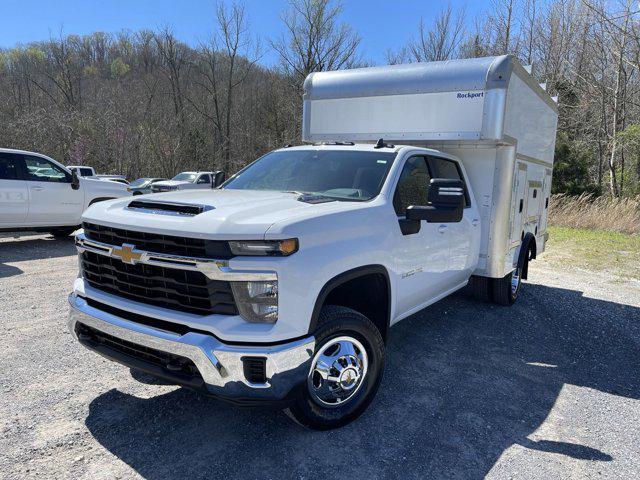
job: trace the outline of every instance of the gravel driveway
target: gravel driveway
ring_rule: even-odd
[[[358,421],[342,429],[324,433],[303,430],[279,412],[235,408],[185,389],[136,381],[125,367],[107,361],[75,343],[66,331],[66,297],[76,273],[76,258],[72,240],[60,241],[42,234],[15,238],[5,235],[0,240],[0,478],[277,478],[481,478],[640,477],[640,284],[588,272],[553,268],[540,259],[530,268],[530,281],[516,307],[508,308],[475,302],[459,293],[403,321],[391,330],[385,376],[376,400]]]

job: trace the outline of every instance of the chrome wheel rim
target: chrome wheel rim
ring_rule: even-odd
[[[333,408],[341,406],[353,398],[362,385],[368,369],[368,358],[364,346],[355,338],[347,336],[341,336],[330,340],[316,353],[312,361],[307,383],[309,392],[314,401],[324,407]]]
[[[521,280],[520,270],[521,269],[517,268],[512,272],[511,281],[511,293],[513,298],[515,298],[518,292],[520,286]]]

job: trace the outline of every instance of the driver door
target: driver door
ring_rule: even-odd
[[[432,176],[426,156],[410,156],[404,165],[394,193],[393,204],[398,220],[397,228],[394,229],[393,254],[395,260],[397,277],[397,311],[399,316],[411,314],[448,289],[448,266],[449,248],[445,225],[423,221],[417,223],[406,220],[405,216],[406,208],[411,205],[426,205],[428,188]]]
[[[79,222],[79,217],[82,212],[83,198],[82,190],[74,190],[71,186],[71,175],[66,171],[54,163],[44,158],[24,154],[27,187],[29,191],[30,203],[26,221],[31,225],[73,225]]]

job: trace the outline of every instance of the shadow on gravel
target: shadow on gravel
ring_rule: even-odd
[[[41,234],[36,237],[32,238],[21,236],[14,238],[10,235],[4,234],[0,237],[3,241],[0,242],[0,278],[8,277],[20,274],[22,270],[14,266],[6,265],[3,263],[19,262],[76,255],[77,253],[74,244],[74,237],[70,236],[63,239],[56,239],[52,236]]]
[[[358,421],[339,430],[324,432],[305,431],[279,412],[238,409],[181,388],[145,400],[112,389],[93,400],[85,423],[97,441],[147,479],[218,477],[227,478],[313,478],[336,475],[342,478],[370,478],[391,477],[414,478],[483,478],[507,448],[515,445],[581,460],[611,461],[611,455],[588,446],[529,437],[546,420],[564,384],[583,386],[616,395],[640,399],[640,374],[636,362],[640,355],[639,334],[640,308],[582,297],[581,292],[527,284],[519,303],[511,308],[476,303],[463,295],[453,296],[405,320],[391,330],[385,376],[376,400]]]

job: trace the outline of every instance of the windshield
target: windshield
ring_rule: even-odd
[[[197,174],[193,173],[184,172],[179,174],[172,178],[172,180],[181,181],[186,181],[191,182],[195,181],[196,175]]]
[[[396,155],[395,153],[328,150],[289,150],[269,153],[239,172],[223,186],[228,189],[290,191],[318,194],[340,200],[363,201],[368,200],[378,195],[391,165]]]
[[[130,183],[130,186],[135,187],[140,187],[145,185],[152,179],[146,178],[140,178]]]

